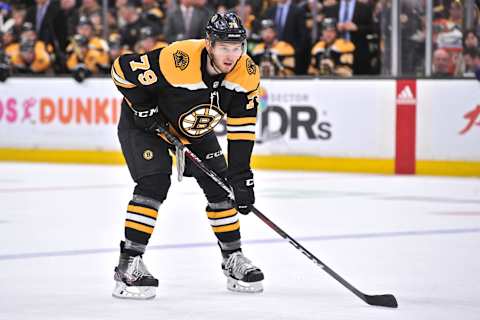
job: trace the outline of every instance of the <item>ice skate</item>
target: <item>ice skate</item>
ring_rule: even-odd
[[[130,256],[121,252],[119,264],[115,269],[114,281],[116,281],[116,285],[113,291],[112,295],[117,298],[134,299],[153,299],[156,294],[156,287],[158,287],[158,280],[151,275],[143,262],[141,255],[135,256]]]
[[[222,265],[223,271],[227,278],[227,289],[236,292],[257,293],[263,291],[262,281],[264,278],[263,272],[257,267],[252,264],[250,260],[243,255],[241,251],[238,251],[231,254],[223,260]]]

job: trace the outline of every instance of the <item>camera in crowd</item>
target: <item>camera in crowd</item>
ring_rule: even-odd
[[[73,37],[72,42],[74,46],[74,50],[79,60],[83,60],[85,57],[88,50],[88,45],[89,41],[87,37],[82,35],[78,34]],[[80,83],[84,81],[88,77],[92,74],[91,73],[84,63],[78,63],[72,73],[73,77],[76,81]]]

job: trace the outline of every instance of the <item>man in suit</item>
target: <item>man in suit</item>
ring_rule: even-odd
[[[164,32],[166,40],[170,43],[176,41],[187,39],[200,39],[205,37],[205,27],[207,24],[210,15],[208,10],[205,6],[201,7],[194,6],[192,0],[180,0],[180,5],[175,9],[167,14],[167,17],[165,25],[165,32]]]
[[[55,49],[64,51],[67,45],[67,36],[66,34],[67,30],[66,21],[62,13],[59,2],[54,0],[35,0],[36,4],[28,9],[25,20],[32,23],[38,36],[38,39],[48,44],[53,45]]]
[[[367,35],[373,32],[373,23],[372,8],[370,4],[356,0],[340,0],[339,4],[329,7],[325,12],[326,17],[338,19],[337,28],[340,36],[345,39],[352,41],[355,47],[353,71],[354,75],[371,74],[371,66],[369,46],[367,38]]]
[[[278,39],[290,43],[295,49],[295,62],[296,60],[295,71],[296,74],[306,74],[309,58],[309,50],[306,49],[309,47],[309,36],[307,31],[306,22],[305,11],[290,0],[278,0],[277,4],[267,9],[264,18],[274,21],[277,31]]]
[[[119,13],[120,17],[127,23],[120,30],[122,45],[132,51],[134,51],[135,45],[138,41],[140,39],[141,29],[148,26],[151,27],[155,36],[161,33],[161,26],[150,23],[150,21],[141,16],[138,10],[137,11],[136,1],[130,0],[120,8]]]

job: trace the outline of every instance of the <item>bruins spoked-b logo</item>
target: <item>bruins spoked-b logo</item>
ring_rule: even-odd
[[[186,69],[189,63],[189,56],[185,52],[178,50],[173,54],[173,55],[176,67],[183,71],[184,70]]]
[[[202,104],[194,107],[182,115],[179,119],[179,128],[181,129],[182,133],[189,137],[198,138],[204,135],[213,130],[214,127],[219,123],[222,118],[224,113],[216,106],[208,104]]]
[[[256,66],[252,59],[248,58],[246,61],[246,65],[247,71],[249,75],[254,75],[256,72]]]
[[[152,150],[146,149],[143,153],[143,158],[146,160],[152,160],[154,155]]]

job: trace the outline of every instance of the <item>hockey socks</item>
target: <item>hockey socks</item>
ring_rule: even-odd
[[[134,242],[145,245],[147,244],[154,229],[159,208],[161,203],[153,199],[138,195],[134,195],[127,208],[127,212],[125,224],[125,238]]]
[[[222,208],[214,208],[214,204],[210,204],[207,208],[207,214],[211,227],[217,238],[221,247],[222,251],[227,250],[232,252],[240,248],[240,223],[238,213],[235,208],[230,208],[226,209]]]

